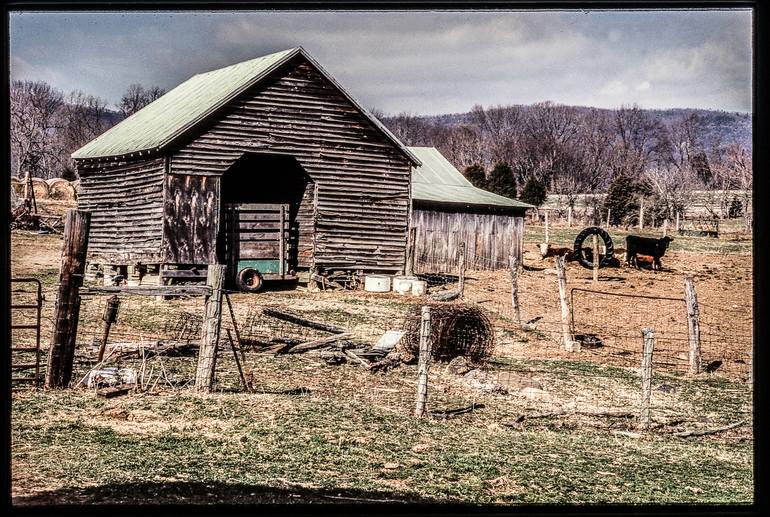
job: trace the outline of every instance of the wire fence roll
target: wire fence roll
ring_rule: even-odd
[[[433,345],[432,358],[438,361],[445,362],[462,355],[476,364],[485,364],[494,352],[494,329],[488,317],[480,308],[461,304],[447,303],[429,303],[431,310],[431,336]],[[409,311],[405,323],[406,335],[402,341],[406,362],[413,362],[417,358],[419,351],[421,312],[421,305],[415,305]]]

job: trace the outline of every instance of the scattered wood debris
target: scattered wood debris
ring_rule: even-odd
[[[485,404],[480,404],[472,403],[471,405],[464,407],[454,409],[444,410],[431,410],[430,413],[433,417],[448,419],[456,416],[474,411],[477,409],[481,409],[485,407]]]
[[[695,430],[684,431],[684,432],[673,433],[673,436],[679,437],[683,437],[700,436],[714,434],[726,431],[745,425],[746,421],[742,420],[735,423],[716,428]]]

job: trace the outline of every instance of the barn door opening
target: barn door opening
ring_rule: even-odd
[[[231,283],[243,289],[259,290],[262,280],[292,279],[301,265],[307,232],[303,230],[304,213],[312,213],[312,205],[308,205],[308,191],[312,192],[312,181],[296,160],[288,156],[253,154],[246,154],[224,173],[221,182],[221,205],[223,217],[219,234],[217,252],[220,263],[227,264]]]

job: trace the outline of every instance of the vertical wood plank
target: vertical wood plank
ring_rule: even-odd
[[[641,330],[643,337],[643,349],[641,369],[641,379],[642,377],[641,387],[640,428],[644,430],[649,430],[651,421],[651,412],[650,408],[652,375],[652,364],[654,344],[654,338],[655,330],[651,328],[644,328]]]
[[[573,340],[572,336],[570,320],[570,308],[567,295],[567,283],[565,265],[565,261],[563,256],[555,256],[561,312],[562,328],[562,339],[563,345],[566,351],[574,352],[579,351],[579,345]]]
[[[56,303],[52,339],[49,349],[45,383],[46,388],[65,388],[70,383],[74,359],[75,345],[80,303],[79,288],[83,285],[90,224],[90,213],[74,209],[70,209],[66,212],[59,279],[59,289]]]
[[[685,277],[684,282],[688,327],[689,357],[689,374],[694,375],[699,373],[701,369],[701,350],[699,320],[699,308],[693,277]]]
[[[432,345],[431,340],[431,311],[429,306],[422,306],[421,319],[419,348],[418,363],[418,379],[417,386],[416,403],[414,415],[419,418],[427,417],[427,403],[428,377],[430,358]]]
[[[224,282],[226,265],[210,265],[208,269],[207,284],[212,287],[212,295],[206,298],[201,343],[199,351],[195,382],[196,390],[211,392],[214,384],[217,352],[221,326],[222,302],[222,293]]]

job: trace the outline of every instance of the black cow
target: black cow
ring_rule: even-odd
[[[662,238],[650,238],[630,235],[626,237],[626,261],[628,265],[638,267],[637,258],[637,254],[648,255],[653,257],[653,269],[661,270],[661,265],[660,258],[664,255],[666,250],[673,239],[667,236]]]

